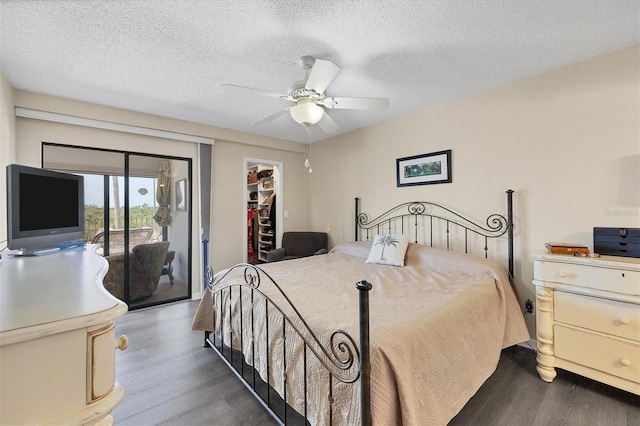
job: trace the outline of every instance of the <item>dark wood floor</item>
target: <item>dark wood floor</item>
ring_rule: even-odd
[[[117,378],[125,389],[125,397],[112,413],[117,425],[277,425],[210,348],[202,348],[202,332],[191,332],[191,320],[198,303],[193,301],[185,301],[130,312],[116,321],[116,333],[129,335],[130,347],[124,352],[116,351]],[[640,397],[561,370],[552,385],[541,381],[535,372],[535,353],[519,346],[503,351],[498,369],[449,425],[601,425],[605,426],[640,425]]]
[[[550,385],[540,379],[536,370],[535,351],[517,346],[503,350],[497,370],[484,384],[458,415],[450,422],[450,426],[467,425],[528,425],[625,426],[640,425],[640,397],[632,394],[563,370],[557,370],[558,375]]]

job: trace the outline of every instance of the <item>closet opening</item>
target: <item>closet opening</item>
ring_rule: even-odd
[[[252,264],[266,263],[268,252],[281,245],[283,229],[283,177],[282,162],[278,162],[264,159],[244,158],[244,171],[246,190],[244,195],[246,210],[246,223],[244,227],[244,262]]]

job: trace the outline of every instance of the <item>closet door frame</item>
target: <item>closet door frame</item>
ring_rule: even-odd
[[[276,205],[276,243],[274,248],[280,247],[282,242],[283,228],[283,219],[284,215],[283,208],[284,205],[283,200],[284,196],[283,189],[283,162],[256,158],[244,157],[243,162],[243,189],[244,187],[243,206],[244,213],[241,218],[242,219],[243,239],[243,261],[245,264],[248,260],[248,235],[247,222],[246,207],[249,200],[248,192],[246,190],[246,179],[248,172],[250,163],[256,163],[271,166],[277,171],[277,178],[275,183]]]

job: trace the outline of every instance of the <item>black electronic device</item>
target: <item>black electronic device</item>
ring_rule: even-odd
[[[602,255],[608,255],[626,257],[640,258],[640,228],[622,228],[600,227],[594,227],[593,233],[594,245],[594,251]]]
[[[68,242],[81,241],[84,237],[84,180],[83,176],[30,167],[16,164],[7,165],[7,231],[9,249],[22,251],[21,255],[30,255],[45,254],[68,247]]]

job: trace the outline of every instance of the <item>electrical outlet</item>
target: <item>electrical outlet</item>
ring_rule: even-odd
[[[534,302],[529,299],[527,299],[525,303],[525,313],[533,313],[534,311]]]

